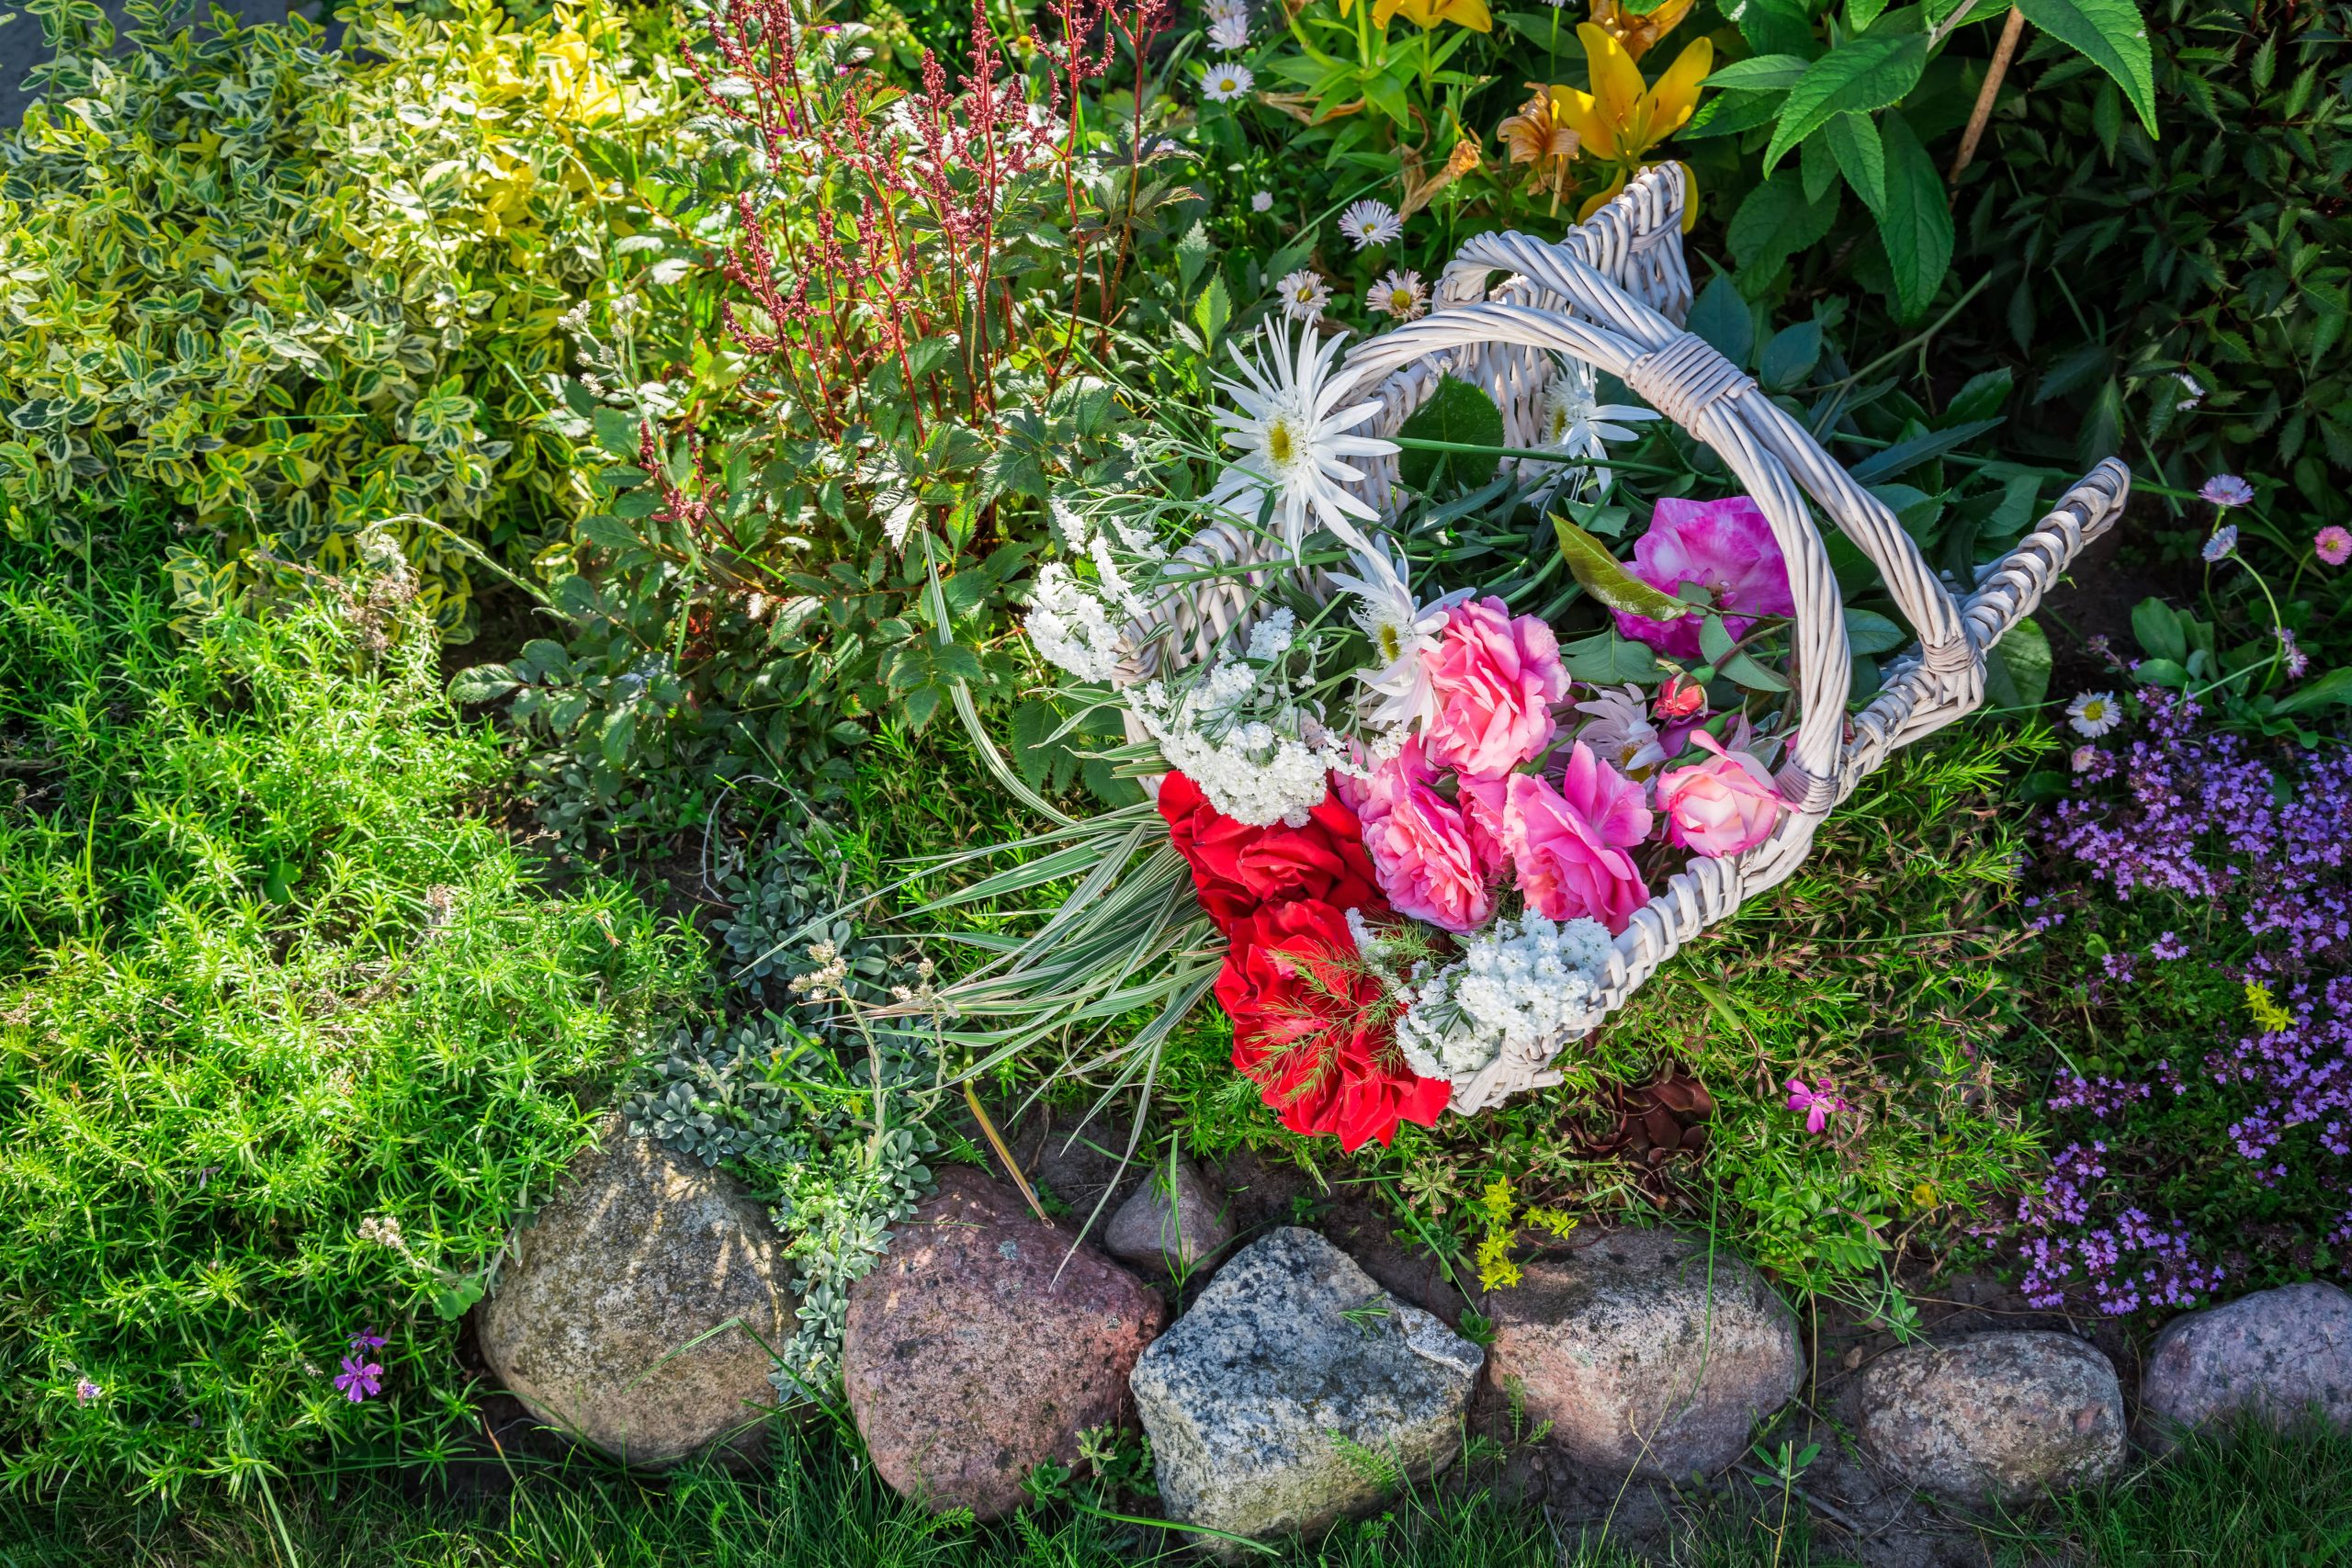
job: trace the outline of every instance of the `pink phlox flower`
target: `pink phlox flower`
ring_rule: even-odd
[[[354,1355],[341,1358],[341,1372],[334,1379],[334,1386],[352,1403],[356,1404],[380,1393],[380,1380],[384,1370],[381,1365],[363,1360]]]
[[[1825,1130],[1831,1115],[1850,1111],[1850,1105],[1833,1093],[1828,1080],[1821,1080],[1816,1087],[1809,1087],[1801,1078],[1792,1077],[1787,1082],[1789,1109],[1805,1113],[1805,1131],[1811,1134],[1819,1134]]]
[[[1629,568],[1633,575],[1670,596],[1685,583],[1705,587],[1728,632],[1735,639],[1744,637],[1758,615],[1793,615],[1794,606],[1786,563],[1767,518],[1752,500],[1745,496],[1703,502],[1668,497],[1657,501],[1650,527],[1638,542]],[[1620,612],[1613,612],[1620,633],[1680,662],[1695,664],[1701,660],[1700,630],[1704,617],[1692,614],[1667,623]]]

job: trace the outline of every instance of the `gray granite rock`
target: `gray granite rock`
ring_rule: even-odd
[[[1104,1234],[1104,1247],[1117,1258],[1171,1275],[1186,1273],[1226,1247],[1234,1236],[1222,1198],[1190,1162],[1179,1160],[1173,1166],[1155,1164],[1144,1182],[1117,1210]]]
[[[1804,1360],[1792,1314],[1759,1275],[1736,1257],[1663,1231],[1624,1230],[1525,1263],[1521,1284],[1491,1293],[1487,1305],[1496,1326],[1490,1364],[1496,1383],[1523,1397],[1529,1419],[1551,1424],[1551,1438],[1577,1462],[1611,1475],[1636,1472],[1675,1480],[1719,1472],[1747,1452],[1753,1425],[1788,1402],[1802,1380]]]
[[[1254,1538],[1317,1530],[1347,1515],[1376,1506],[1384,1492],[1382,1472],[1425,1476],[1450,1463],[1459,1450],[1461,1419],[1483,1362],[1481,1350],[1429,1314],[1386,1293],[1346,1255],[1313,1232],[1285,1227],[1272,1232],[1229,1258],[1186,1314],[1144,1353],[1131,1379],[1136,1406],[1152,1442],[1164,1512],[1177,1521]]]
[[[2255,1292],[2222,1306],[2177,1317],[2159,1334],[2144,1363],[2141,1396],[2146,1435],[2154,1447],[2167,1448],[2175,1429],[2226,1421],[2242,1413],[2291,1425],[2313,1410],[2340,1430],[2352,1430],[2352,1295],[2335,1286],[2315,1280]]]
[[[724,1438],[739,1450],[756,1443],[762,1413],[775,1404],[767,1345],[782,1344],[794,1330],[796,1308],[788,1289],[789,1270],[763,1207],[729,1177],[622,1131],[616,1117],[603,1128],[599,1145],[575,1160],[564,1186],[519,1232],[494,1291],[476,1314],[479,1345],[492,1371],[537,1417],[640,1468],[666,1466]],[[698,1344],[693,1342],[731,1322],[736,1325]]]
[[[1862,1374],[1856,1395],[1860,1440],[1866,1454],[1907,1485],[1957,1501],[2013,1503],[2107,1479],[2123,1463],[2127,1437],[2123,1398],[2112,1364],[2098,1348],[2067,1335],[2045,1331],[2000,1331],[1971,1335],[1947,1343],[1909,1345],[1879,1357]]]
[[[883,1260],[851,1288],[842,1355],[846,1398],[877,1473],[898,1491],[940,1507],[968,1506],[982,1519],[1011,1512],[1023,1499],[1025,1477],[1041,1463],[1079,1464],[1082,1432],[1120,1421],[1135,1359],[1166,1321],[1159,1296],[1090,1246],[1037,1223],[1012,1190],[965,1167],[943,1169],[937,1190],[892,1236]]]

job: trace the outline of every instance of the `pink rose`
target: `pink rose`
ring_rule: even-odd
[[[1397,756],[1381,764],[1364,788],[1359,811],[1361,830],[1381,891],[1396,911],[1455,932],[1466,932],[1485,923],[1494,913],[1495,887],[1502,867],[1492,849],[1482,854],[1460,808],[1438,792],[1418,739],[1410,739]]]
[[[1744,751],[1727,751],[1713,735],[1701,729],[1690,734],[1690,742],[1713,754],[1711,760],[1667,772],[1658,782],[1657,807],[1668,816],[1669,842],[1712,857],[1734,854],[1751,848],[1770,835],[1785,807],[1769,773],[1759,761]]]
[[[1504,833],[1520,887],[1532,911],[1555,921],[1589,916],[1613,933],[1620,932],[1649,895],[1626,848],[1641,841],[1652,824],[1641,790],[1578,743],[1572,753],[1562,792],[1543,778],[1517,773],[1509,778]]]
[[[1461,604],[1452,609],[1438,649],[1422,656],[1434,686],[1437,711],[1423,735],[1430,762],[1474,775],[1498,776],[1539,754],[1551,741],[1557,729],[1550,708],[1566,698],[1570,683],[1551,629],[1534,616],[1512,616],[1501,600],[1492,597]]]
[[[1758,615],[1793,615],[1794,606],[1785,562],[1767,519],[1752,500],[1745,496],[1707,502],[1664,497],[1657,502],[1651,525],[1638,542],[1629,569],[1635,577],[1670,595],[1684,582],[1706,587],[1728,633],[1736,639],[1744,636]],[[1702,659],[1699,614],[1663,623],[1615,611],[1619,633],[1680,662],[1695,664]]]

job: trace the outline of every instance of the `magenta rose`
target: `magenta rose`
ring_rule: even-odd
[[[1501,868],[1498,855],[1479,852],[1460,807],[1438,792],[1418,739],[1410,739],[1398,755],[1381,764],[1364,789],[1359,811],[1360,826],[1380,890],[1395,910],[1455,932],[1467,932],[1491,918]]]
[[[1472,775],[1498,776],[1543,751],[1557,729],[1550,709],[1566,698],[1570,682],[1551,629],[1534,616],[1512,616],[1501,599],[1490,597],[1457,604],[1450,613],[1438,649],[1422,655],[1434,687],[1437,711],[1422,735],[1430,763]]]
[[[1665,497],[1657,502],[1650,527],[1638,542],[1629,570],[1636,578],[1670,595],[1685,582],[1706,587],[1734,639],[1744,636],[1758,615],[1793,615],[1794,606],[1786,564],[1767,519],[1752,500],[1744,496],[1706,502]],[[1621,611],[1613,613],[1620,633],[1680,662],[1696,664],[1702,658],[1700,633],[1702,617],[1694,614],[1671,622],[1658,622]]]
[[[1519,886],[1532,910],[1555,921],[1588,917],[1600,921],[1612,934],[1621,931],[1649,896],[1628,850],[1648,833],[1651,819],[1640,786],[1626,780],[1578,743],[1565,779],[1567,794],[1537,776],[1517,774],[1509,779],[1504,830]]]
[[[1713,754],[1707,761],[1667,772],[1658,782],[1657,808],[1667,816],[1668,841],[1713,858],[1734,854],[1753,847],[1770,835],[1785,807],[1770,774],[1761,762],[1744,751],[1727,751],[1713,735],[1700,729],[1690,735],[1690,742]]]

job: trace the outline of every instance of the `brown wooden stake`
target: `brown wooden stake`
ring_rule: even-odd
[[[1948,175],[1948,184],[1953,184],[1972,161],[1987,123],[2000,86],[2021,38],[2025,21],[2022,12],[2013,6],[2007,13],[2005,26],[1968,120],[1956,155]]]

